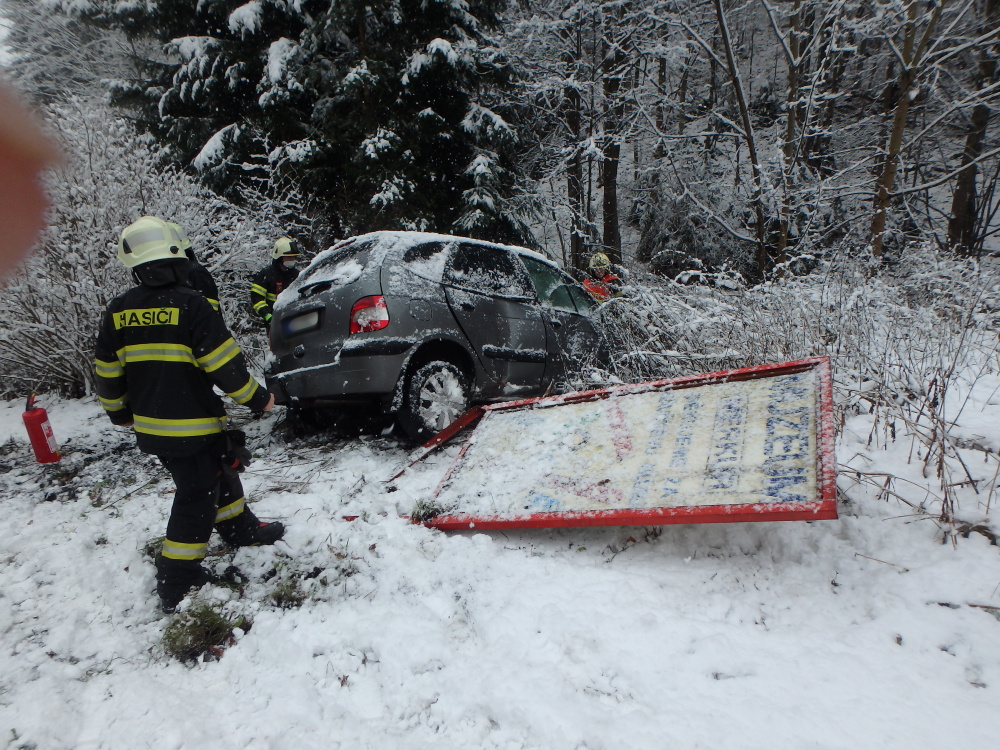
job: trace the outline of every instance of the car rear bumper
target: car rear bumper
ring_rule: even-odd
[[[350,356],[343,351],[334,363],[312,366],[302,365],[290,355],[278,362],[266,376],[267,389],[275,394],[276,403],[290,405],[300,403],[369,401],[391,397],[407,358],[408,347],[402,353],[382,354],[367,353],[362,357]]]

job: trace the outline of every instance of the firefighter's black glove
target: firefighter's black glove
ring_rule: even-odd
[[[246,447],[246,434],[240,430],[229,430],[225,432],[226,442],[226,450],[222,458],[224,468],[230,471],[243,472],[252,462],[252,454]]]

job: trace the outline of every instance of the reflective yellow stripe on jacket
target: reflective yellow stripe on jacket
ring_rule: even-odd
[[[127,393],[125,396],[115,399],[110,399],[98,396],[98,400],[104,409],[109,412],[118,411],[124,409],[128,401]]]
[[[234,392],[227,393],[233,400],[240,404],[244,404],[248,402],[252,399],[258,388],[258,383],[252,376],[247,383],[240,389]]]
[[[209,435],[222,432],[225,428],[226,422],[226,417],[206,417],[191,419],[164,419],[134,415],[134,428],[136,432],[165,437],[189,437]]]
[[[199,364],[190,347],[178,344],[162,343],[128,345],[116,351],[119,361],[123,364],[148,361],[186,362],[198,366]]]
[[[97,376],[105,378],[115,378],[124,376],[124,369],[122,363],[118,361],[110,362],[99,359],[95,359],[95,369]]]
[[[225,365],[240,353],[240,350],[234,339],[230,338],[207,355],[197,358],[197,365],[207,372],[211,372]]]
[[[265,298],[268,302],[272,303],[276,301],[277,295],[267,290],[265,287],[255,283],[251,283],[251,292]]]
[[[231,338],[210,353],[197,359],[189,346],[177,344],[159,343],[128,345],[116,351],[121,364],[117,365],[97,360],[97,373],[104,377],[114,377],[124,374],[122,364],[149,361],[183,362],[193,364],[207,372],[211,372],[224,366],[241,352],[237,343]]]

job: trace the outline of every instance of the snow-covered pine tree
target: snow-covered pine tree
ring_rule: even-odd
[[[136,78],[113,83],[113,102],[134,109],[138,124],[158,138],[172,162],[199,170],[213,188],[235,198],[239,186],[268,180],[268,143],[291,143],[306,136],[309,109],[304,87],[291,72],[297,51],[296,40],[325,2],[269,0],[83,0],[57,0],[64,8],[97,24],[125,30],[133,39],[156,39],[163,53],[142,59]]]
[[[203,172],[215,189],[227,190],[265,179],[291,178],[320,200],[327,215],[354,232],[384,228],[431,229],[499,240],[523,241],[529,238],[518,197],[521,180],[514,155],[515,132],[492,93],[514,83],[514,66],[483,34],[498,22],[505,0],[324,0],[127,0],[60,0],[96,23],[118,25],[134,35],[154,36],[164,43],[164,56],[149,61],[142,79],[117,87],[117,102],[136,105],[146,126],[168,146],[172,160]]]
[[[325,62],[313,68],[313,85],[318,95],[313,120],[322,144],[316,162],[324,167],[318,176],[342,209],[346,222],[355,229],[390,228],[430,229],[500,240],[523,241],[528,234],[511,199],[519,183],[514,158],[515,130],[490,103],[490,93],[511,83],[514,69],[502,53],[488,44],[481,31],[497,22],[503,2],[492,0],[467,3],[463,0],[394,0],[364,4],[348,0],[337,0],[309,30],[302,43],[311,59]]]

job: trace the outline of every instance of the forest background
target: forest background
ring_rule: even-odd
[[[48,230],[28,267],[7,283],[0,304],[0,386],[7,397],[47,389],[78,397],[92,392],[92,339],[102,307],[129,284],[113,253],[119,230],[145,213],[168,217],[185,227],[200,258],[220,281],[227,320],[258,369],[267,349],[244,304],[246,274],[265,263],[274,238],[288,233],[316,252],[340,237],[377,229],[431,230],[523,244],[543,250],[573,272],[581,272],[592,252],[606,252],[625,279],[625,295],[600,310],[617,353],[605,379],[631,381],[826,354],[834,360],[840,414],[870,411],[894,437],[898,424],[922,446],[920,457],[941,488],[928,506],[952,519],[954,487],[961,483],[964,449],[996,459],[996,446],[954,436],[943,403],[957,373],[994,368],[1000,292],[990,265],[997,249],[1000,166],[1000,0],[936,1],[572,2],[280,0],[2,0],[7,73],[41,111],[66,152],[65,164],[47,178],[53,206]]]

